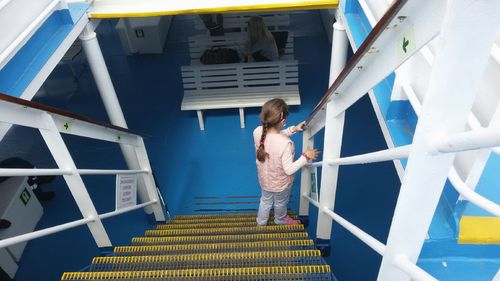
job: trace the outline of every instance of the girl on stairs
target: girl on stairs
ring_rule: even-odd
[[[291,225],[299,223],[287,215],[287,204],[288,204],[294,179],[294,174],[300,169],[310,160],[315,160],[320,152],[316,149],[307,148],[300,158],[294,161],[294,143],[289,137],[297,132],[302,132],[305,122],[302,122],[295,126],[291,126],[284,130],[280,130],[286,125],[286,118],[288,114],[288,105],[281,99],[273,99],[266,102],[263,106],[260,115],[262,125],[256,128],[253,133],[256,152],[256,160],[259,182],[261,186],[262,190],[257,220],[257,225],[261,226],[266,225],[268,220],[270,211],[274,203],[274,222],[277,224],[286,224]]]

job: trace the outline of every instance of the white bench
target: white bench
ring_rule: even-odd
[[[203,34],[201,35],[192,36],[188,38],[189,49],[191,61],[191,65],[195,65],[200,64],[200,58],[205,50],[212,48],[230,48],[236,50],[240,55],[240,57],[243,57],[244,50],[247,37],[246,33],[227,33],[223,36],[211,36]],[[289,32],[285,47],[284,52],[280,58],[280,60],[294,60],[293,37]]]
[[[290,24],[290,17],[288,13],[270,12],[268,13],[262,12],[258,13],[249,13],[227,14],[223,14],[223,26],[225,30],[229,29],[238,32],[246,32],[247,24],[248,20],[253,16],[259,16],[263,18],[264,22],[270,31],[288,31]],[[207,30],[202,20],[196,15],[195,24],[195,30]],[[208,34],[208,31],[205,32]]]
[[[216,109],[239,108],[241,129],[245,127],[244,108],[251,107],[260,107],[268,100],[274,98],[282,98],[290,105],[301,105],[298,86],[298,61],[276,61],[271,62],[242,63],[211,65],[191,65],[182,67],[182,75],[184,91],[184,95],[181,106],[181,110],[186,111],[193,110],[197,111],[200,129],[204,130],[203,110]]]

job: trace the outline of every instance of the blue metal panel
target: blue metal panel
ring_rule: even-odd
[[[499,193],[500,179],[499,175],[500,167],[500,156],[496,154],[492,153],[489,158],[487,164],[479,181],[476,187],[476,191],[483,196],[496,203],[500,205],[500,191]],[[473,204],[469,203],[465,208],[464,215],[471,216],[494,216]]]
[[[46,63],[61,43],[72,30],[76,21],[86,14],[85,12],[89,5],[87,4],[70,5],[70,9],[59,10],[54,12],[32,36],[28,41],[4,67],[0,71],[0,91],[13,96],[20,97],[24,91]]]

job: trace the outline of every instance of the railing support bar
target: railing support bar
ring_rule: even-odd
[[[0,248],[4,248],[16,244],[24,242],[45,236],[46,236],[62,231],[83,225],[94,221],[94,218],[84,218],[79,220],[78,220],[51,227],[17,236],[0,240]]]
[[[335,104],[328,103],[326,109],[324,136],[324,144],[323,159],[332,159],[340,157],[344,127],[345,113],[334,115]],[[348,38],[342,22],[338,21],[333,24],[332,49],[330,68],[329,86],[331,86],[339,74],[341,73],[345,66],[347,58]],[[330,209],[334,209],[335,198],[339,168],[338,166],[332,166],[326,165],[322,167],[321,174],[320,205]],[[332,222],[325,213],[319,211],[318,215],[317,232],[317,239],[329,240],[331,236]]]
[[[81,175],[110,175],[129,174],[146,174],[150,172],[147,170],[111,170],[91,169],[78,169],[78,173]]]
[[[407,158],[411,149],[411,145],[403,146],[369,153],[352,156],[334,159],[327,161],[328,165],[336,166],[345,165],[349,165],[364,164],[378,162],[389,161]],[[324,161],[307,164],[308,167],[317,167],[322,166]]]
[[[154,178],[152,174],[152,170],[145,146],[144,142],[142,138],[138,137],[138,141],[139,145],[136,147],[134,147],[134,151],[139,167],[143,170],[151,171],[149,173],[138,175],[138,181],[141,180],[144,184],[144,198],[148,198],[145,201],[143,198],[142,202],[146,202],[151,201],[155,203],[151,205],[145,207],[150,209],[149,213],[153,213],[156,221],[165,221],[165,216],[157,190],[157,186]]]
[[[79,37],[82,42],[82,46],[91,70],[106,111],[112,124],[120,127],[127,128],[127,124],[118,99],[111,79],[95,32],[94,31],[94,25],[90,22]],[[126,145],[120,144],[123,155],[129,169],[132,170],[139,170],[140,166],[133,147]],[[137,184],[137,190],[141,201],[146,203],[149,199],[146,184],[142,177],[138,177]],[[152,214],[153,210],[149,207],[144,209],[147,214]]]
[[[52,117],[48,113],[44,113],[42,120],[49,129],[41,129],[39,130],[57,165],[61,169],[72,171],[71,174],[63,176],[74,199],[81,213],[84,218],[93,218],[93,220],[87,224],[98,247],[111,247],[111,242],[98,216],[98,214],[87,190],[86,189],[82,179],[78,173],[74,162],[60,134]]]
[[[362,241],[371,248],[383,257],[386,246],[382,243],[356,226],[337,214],[325,207],[321,207],[321,206],[317,201],[306,195],[302,196],[307,199],[310,203],[317,207],[322,212],[329,216],[332,219],[338,223],[356,237]]]
[[[38,168],[30,169],[4,168],[0,168],[0,177],[23,176],[46,176],[57,175],[55,176],[64,175],[72,175],[72,170],[56,169],[36,169]],[[147,170],[118,170],[84,169],[78,169],[78,174],[83,175],[107,175],[130,174],[146,174],[150,172]]]
[[[466,199],[470,202],[481,208],[486,211],[500,218],[500,205],[493,202],[480,195],[474,191],[468,186],[463,181],[459,180],[460,178],[455,169],[451,169],[449,178],[452,185],[462,197]]]
[[[471,150],[496,147],[500,146],[500,128],[496,127],[477,129],[471,131],[460,133],[455,134],[447,136],[442,139],[435,142],[433,146],[432,152],[437,153],[447,153],[464,151]]]
[[[323,165],[323,161],[317,161],[319,162],[315,162],[307,164],[306,166],[310,168],[321,167]]]
[[[122,214],[128,212],[146,207],[151,205],[157,203],[156,201],[151,201],[143,203],[137,205],[121,209],[99,215],[99,217],[101,220],[105,219]]]
[[[329,160],[328,163],[330,165],[351,165],[372,163],[379,162],[396,160],[403,159],[407,158],[411,149],[411,145],[404,145],[406,146],[397,147],[383,150],[375,152],[358,155]]]
[[[70,175],[73,173],[69,170],[59,169],[27,169],[7,168],[4,168],[0,169],[0,177],[24,176],[49,176],[56,175],[54,176],[61,175]]]
[[[307,168],[303,168],[301,171],[301,175],[300,194],[304,194],[309,195],[311,188],[311,170]],[[302,151],[304,152],[308,147],[312,148],[314,145],[314,138],[310,135],[311,131],[306,129],[303,133],[303,141],[302,145],[303,147]],[[309,203],[306,198],[302,197],[300,198],[299,215],[300,216],[304,217],[309,215]]]

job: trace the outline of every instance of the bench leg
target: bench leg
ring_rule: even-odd
[[[203,114],[201,110],[197,110],[197,114],[199,122],[200,130],[205,130],[204,122],[203,118]]]
[[[239,108],[240,120],[240,124],[241,128],[245,128],[245,121],[244,110],[243,108]]]

